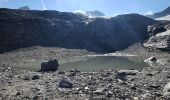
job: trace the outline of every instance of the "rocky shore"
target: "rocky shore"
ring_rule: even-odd
[[[0,69],[0,99],[3,100],[27,100],[25,99],[32,100],[65,100],[63,99],[70,100],[165,100],[165,96],[163,94],[163,89],[170,80],[170,74],[168,66],[151,68],[140,69],[124,70],[105,70],[98,72],[82,72],[75,70],[71,70],[67,72],[58,71],[54,72],[34,72],[21,70],[13,69],[9,67],[5,67],[1,66]]]

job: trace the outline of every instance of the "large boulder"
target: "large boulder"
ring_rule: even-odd
[[[47,62],[45,62],[41,63],[41,70],[39,71],[54,71],[58,70],[59,67],[58,60],[54,59],[55,60],[50,60]]]
[[[167,83],[164,88],[163,90],[163,94],[166,99],[166,100],[170,100],[170,83]]]

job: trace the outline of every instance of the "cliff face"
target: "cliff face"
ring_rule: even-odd
[[[158,22],[149,18],[136,14],[132,14],[122,15],[115,17],[107,19],[103,18],[89,18],[85,16],[77,14],[63,12],[53,11],[20,10],[4,9],[0,9],[0,52],[3,52],[7,50],[12,50],[17,48],[33,46],[39,45],[44,46],[53,46],[69,48],[86,49],[91,51],[100,52],[113,52],[117,50],[121,50],[136,42],[142,42],[149,37],[147,30],[148,25],[154,24]]]
[[[145,45],[144,46],[152,50],[153,49],[159,49],[165,51],[170,51],[170,22],[165,22],[167,23],[157,24],[153,25],[148,28],[148,32],[152,35],[149,36],[151,36],[147,42],[143,44]]]

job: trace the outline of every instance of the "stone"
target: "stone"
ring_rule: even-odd
[[[25,75],[24,80],[30,80],[31,79],[30,76],[26,76]]]
[[[127,81],[126,80],[127,73],[125,72],[123,72],[119,71],[118,73],[117,71],[116,78],[117,79],[119,79],[123,81]]]
[[[148,58],[149,61],[156,62],[157,61],[156,57],[152,57]]]
[[[148,74],[145,75],[147,76],[153,76],[153,74],[152,73],[148,73]]]
[[[58,70],[59,67],[58,60],[56,59],[52,60],[47,61],[49,62],[45,62],[41,63],[41,70],[39,71],[54,71]]]
[[[64,79],[59,82],[59,87],[62,88],[73,88],[73,83],[67,80],[64,80]]]
[[[33,75],[32,80],[36,80],[40,78],[40,75]]]
[[[65,74],[65,72],[63,71],[59,71],[58,74]]]
[[[153,84],[149,86],[150,88],[159,89],[160,87],[160,85],[155,85]]]
[[[97,90],[93,92],[94,94],[103,95],[105,90],[104,88],[99,88],[101,89],[97,89]]]
[[[113,92],[112,91],[108,91],[106,95],[107,97],[111,98],[113,96]]]
[[[17,92],[16,95],[16,96],[21,95],[21,92]]]

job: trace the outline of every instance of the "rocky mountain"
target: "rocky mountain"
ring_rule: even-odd
[[[20,7],[19,10],[29,10],[31,9],[27,6],[22,6],[24,7]]]
[[[156,13],[152,15],[147,16],[154,19],[165,17],[169,15],[170,15],[170,7],[169,7],[164,10],[160,12]]]
[[[144,43],[142,42],[149,37],[147,30],[148,25],[152,25],[160,22],[158,22],[152,19],[143,16],[138,14],[132,14],[120,15],[109,19],[101,18],[89,18],[85,16],[79,14],[63,12],[53,11],[26,10],[4,9],[0,9],[0,52],[2,52],[19,48],[34,46],[40,45],[41,46],[46,46],[50,47],[54,46],[59,47],[79,49],[86,49],[91,51],[100,52],[112,52],[126,48],[130,45],[136,42]]]

